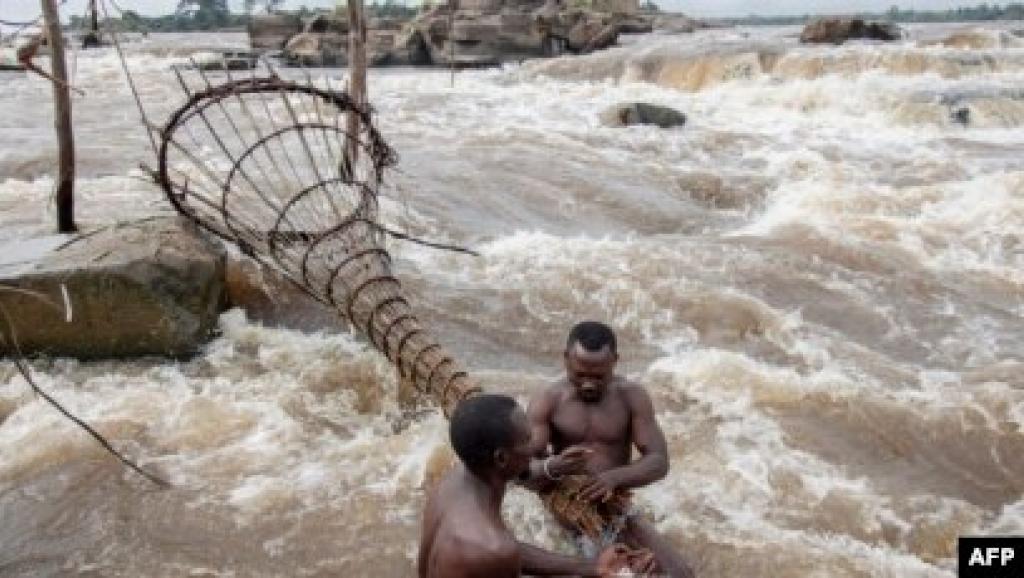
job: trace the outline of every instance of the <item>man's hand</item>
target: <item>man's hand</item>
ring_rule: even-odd
[[[559,478],[566,475],[572,475],[585,473],[587,460],[594,450],[583,446],[573,446],[563,450],[561,453],[550,457],[547,467],[550,474],[554,477]]]
[[[647,576],[656,570],[656,562],[653,552],[647,549],[633,550],[621,544],[613,544],[602,551],[597,560],[596,567],[598,575],[602,578],[614,578],[626,576]]]
[[[605,502],[612,498],[615,492],[619,487],[621,483],[615,470],[608,470],[590,477],[580,490],[580,497],[588,501],[600,501]]]

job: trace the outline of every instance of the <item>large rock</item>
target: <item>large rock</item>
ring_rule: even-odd
[[[587,42],[580,51],[583,53],[587,53],[608,48],[617,44],[619,34],[620,30],[617,24],[607,24],[599,28],[596,33]]]
[[[492,65],[541,55],[541,38],[535,32],[529,13],[512,11],[487,13],[458,9],[453,18],[444,6],[426,11],[409,23],[408,28],[419,33],[409,37],[421,43],[432,64],[463,67]],[[449,20],[454,24],[449,32]]]
[[[652,31],[653,17],[636,13],[637,0],[590,0],[570,5],[562,0],[468,0],[457,4],[453,16],[451,3],[440,3],[427,7],[410,21],[380,18],[370,19],[367,35],[367,50],[369,65],[450,65],[461,67],[490,65],[544,56],[558,56],[565,53],[586,53],[615,45],[620,33]],[[307,22],[300,31],[292,32],[290,21],[261,16],[259,23],[250,26],[253,48],[283,45],[282,55],[286,63],[307,66],[347,64],[348,28],[343,14],[322,14]]]
[[[885,41],[892,41],[901,39],[903,35],[902,31],[896,24],[877,22],[869,22],[856,18],[827,18],[816,20],[806,25],[800,36],[800,41],[804,43],[824,43],[841,44],[850,39],[869,39]]]
[[[686,121],[686,115],[668,107],[644,103],[626,103],[613,106],[602,113],[600,117],[603,125],[614,127],[620,127],[636,125],[653,125],[663,128],[667,128],[684,125]]]
[[[223,299],[224,249],[212,243],[176,218],[160,218],[108,227],[92,235],[11,242],[0,248],[0,284],[39,293],[49,301],[0,287],[0,302],[12,316],[17,338],[24,353],[85,358],[104,358],[147,355],[185,356],[194,352],[214,331]],[[0,344],[0,354],[12,353],[10,336]],[[43,250],[35,241],[51,241]]]
[[[650,29],[650,21],[634,14],[602,11],[584,7],[568,6],[560,0],[532,1],[503,1],[501,11],[495,11],[496,4],[487,0],[482,0],[468,4],[460,3],[453,19],[448,6],[438,5],[423,12],[408,24],[408,29],[419,33],[406,32],[396,43],[399,52],[428,53],[430,63],[460,66],[484,65],[547,56],[559,56],[565,53],[586,53],[614,45],[624,28],[636,31]],[[413,50],[405,50],[404,38],[416,42]],[[620,4],[627,8],[633,4],[628,0],[623,0]],[[449,32],[449,20],[454,20],[453,30]]]

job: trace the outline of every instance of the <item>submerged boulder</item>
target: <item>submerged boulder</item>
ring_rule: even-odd
[[[600,116],[601,121],[605,126],[618,127],[637,125],[653,125],[663,128],[668,128],[685,125],[686,119],[685,114],[668,107],[639,102],[637,103],[625,103],[614,106],[604,111]]]
[[[115,358],[144,355],[184,356],[195,352],[214,332],[223,299],[225,251],[176,218],[159,218],[133,223],[113,225],[90,235],[73,236],[18,262],[11,260],[0,268],[0,302],[11,316],[20,349],[25,353],[84,358]],[[0,356],[14,353],[6,323],[0,324],[4,337],[0,344]],[[12,243],[2,248],[5,253],[16,254],[19,246]]]
[[[801,34],[800,39],[801,43],[825,43],[840,44],[852,39],[868,39],[886,41],[893,41],[901,39],[903,35],[902,29],[894,24],[879,22],[867,22],[858,18],[826,18],[816,20],[806,25]]]

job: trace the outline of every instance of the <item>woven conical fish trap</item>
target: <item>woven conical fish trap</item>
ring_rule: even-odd
[[[386,231],[378,222],[378,194],[386,169],[395,162],[395,155],[372,125],[370,111],[354,103],[346,93],[273,77],[237,79],[214,86],[202,75],[198,86],[191,86],[179,71],[179,80],[189,99],[174,112],[160,134],[157,179],[176,209],[201,227],[238,246],[244,253],[277,270],[316,300],[331,306],[398,368],[401,375],[450,414],[457,402],[478,390],[443,347],[424,330],[402,292],[401,282],[391,273],[391,260],[384,244]],[[359,121],[356,130],[348,128],[348,114],[354,114]]]

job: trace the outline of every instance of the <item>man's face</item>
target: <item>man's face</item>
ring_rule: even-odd
[[[496,460],[506,479],[513,479],[521,477],[528,471],[531,458],[531,433],[527,416],[521,408],[516,408],[512,416],[512,420],[515,427],[515,433],[513,437],[513,442],[508,448],[500,450]]]
[[[581,400],[588,403],[594,403],[600,401],[612,380],[617,359],[617,355],[608,345],[597,351],[588,351],[577,341],[565,354],[565,361],[568,380]]]

